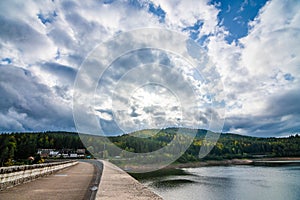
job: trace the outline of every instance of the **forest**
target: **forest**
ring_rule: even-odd
[[[217,160],[239,158],[272,157],[300,157],[300,136],[298,135],[281,138],[272,137],[268,138],[251,137],[228,133],[222,133],[219,138],[216,144],[206,141],[205,137],[209,131],[200,129],[196,130],[190,129],[167,128],[160,130],[143,130],[119,136],[109,136],[107,141],[100,136],[93,136],[85,134],[80,134],[84,136],[79,137],[78,133],[64,132],[49,132],[27,133],[4,133],[0,134],[0,166],[6,166],[22,164],[28,164],[27,158],[31,156],[36,158],[33,163],[38,163],[41,159],[37,153],[38,149],[57,149],[87,149],[87,154],[92,153],[98,158],[112,158],[121,157],[125,150],[130,152],[141,153],[151,152],[159,149],[169,144],[174,138],[178,137],[178,130],[183,134],[189,135],[192,132],[196,133],[191,144],[180,158],[176,161],[180,163],[193,162],[205,160]],[[200,159],[198,155],[200,148],[206,148],[211,149],[210,153],[205,157]],[[116,144],[121,150],[117,151],[112,148]],[[218,134],[217,133],[209,132],[210,135]]]

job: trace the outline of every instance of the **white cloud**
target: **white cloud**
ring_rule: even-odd
[[[223,82],[226,94],[227,112],[227,130],[235,132],[251,134],[267,134],[268,127],[276,127],[281,131],[287,131],[299,126],[290,122],[291,117],[298,115],[292,112],[282,113],[270,107],[276,99],[280,99],[284,90],[291,95],[295,91],[299,90],[300,62],[298,41],[300,41],[300,3],[293,1],[281,1],[277,0],[269,1],[260,11],[255,20],[249,23],[250,29],[249,34],[235,43],[228,44],[225,37],[228,33],[218,20],[219,10],[207,0],[169,1],[153,0],[154,6],[159,6],[165,13],[164,21],[154,14],[148,11],[151,1],[141,0],[134,3],[124,0],[104,4],[100,1],[46,1],[42,2],[30,1],[23,2],[16,1],[0,2],[0,60],[5,66],[7,76],[15,77],[6,83],[1,81],[3,91],[8,92],[12,99],[9,106],[1,108],[0,116],[3,130],[13,130],[12,125],[16,124],[15,130],[35,129],[34,120],[30,121],[33,116],[31,110],[36,109],[33,104],[39,105],[37,108],[43,110],[41,103],[35,101],[37,97],[32,95],[32,91],[48,97],[41,97],[49,104],[47,108],[68,121],[71,117],[71,100],[74,77],[80,65],[88,54],[98,45],[119,33],[139,28],[150,27],[161,27],[180,32],[186,35],[190,34],[191,30],[185,29],[195,25],[199,21],[203,23],[195,32],[200,31],[196,38],[208,36],[202,45],[207,48],[207,52],[196,52],[191,45],[188,53],[195,57],[206,53],[212,58],[210,67],[200,69],[203,77],[208,83],[202,84],[200,75],[181,63],[185,67],[177,68],[184,80],[194,86],[194,91],[200,94],[198,100],[204,105],[210,100],[206,94],[207,90],[213,94],[215,99],[221,104],[223,97],[221,91],[223,85],[214,81],[220,78]],[[23,84],[31,88],[23,92],[14,81],[17,77],[15,67],[25,70],[33,80],[26,80]],[[172,116],[170,110],[177,103],[170,98],[162,102],[160,106],[152,110],[156,112],[164,107],[166,116]],[[161,71],[167,80],[173,82],[173,90],[182,91],[182,95],[189,96],[184,92],[185,87],[175,81],[172,73],[166,74]],[[98,108],[102,111],[99,116],[109,121],[112,113],[104,112],[110,109],[111,102],[107,101]],[[134,111],[127,108],[134,115],[139,113],[141,121],[148,123],[139,98],[139,103],[133,103],[138,107]],[[131,64],[150,62],[155,56],[140,55]],[[175,44],[171,39],[165,38],[152,46],[165,45],[166,49]],[[191,124],[198,119],[205,121],[207,111],[203,107],[203,112],[190,118]],[[170,57],[165,60],[160,56],[163,63],[180,65],[180,61]],[[116,72],[108,75],[115,76],[124,73],[128,68],[120,68]],[[52,115],[48,114],[40,127],[46,126],[48,118],[53,121]],[[114,55],[109,52],[101,52],[104,59]],[[141,91],[140,97],[149,95],[147,91]],[[124,42],[124,46],[131,45],[129,38]],[[181,52],[185,46],[178,45],[177,51]],[[14,104],[19,104],[23,111],[14,108]],[[129,85],[135,83],[133,79],[129,80],[125,83]],[[89,77],[86,82],[93,81],[95,77]],[[113,89],[108,86],[104,92]],[[276,126],[276,121],[280,124],[281,128]],[[113,82],[115,78],[105,80]],[[97,74],[95,68],[92,75]],[[54,124],[61,125],[57,120]],[[142,41],[146,38],[137,38]],[[120,105],[122,101],[120,92]],[[158,116],[164,116],[162,112]],[[12,60],[10,64],[7,59]],[[292,99],[297,100],[297,96]]]
[[[280,124],[282,128],[278,128],[279,121],[276,114],[269,108],[273,100],[282,95],[283,91],[299,90],[300,60],[299,54],[300,50],[298,43],[300,40],[300,32],[298,28],[300,25],[299,14],[300,4],[293,1],[286,1],[284,2],[275,0],[267,3],[261,10],[255,20],[249,23],[251,27],[248,35],[241,39],[236,43],[229,44],[224,41],[222,37],[211,37],[208,46],[210,55],[212,56],[220,71],[227,95],[226,101],[227,105],[227,122],[226,129],[234,132],[247,134],[264,135],[276,134],[282,132],[290,131],[296,128],[298,123],[293,123]],[[297,118],[298,112],[292,115]],[[291,104],[297,104],[296,101]],[[283,113],[281,117],[285,118]],[[239,123],[245,120],[245,123]],[[283,106],[281,109],[286,110]]]
[[[299,24],[300,26],[300,16],[299,11],[300,7],[300,3],[295,3],[293,4],[288,2],[284,3],[282,1],[273,1],[268,3],[261,12],[259,16],[251,24],[252,28],[248,36],[242,39],[241,42],[245,47],[242,54],[242,63],[249,71],[251,75],[257,75],[269,77],[280,71],[286,73],[290,73],[295,76],[298,76],[300,71],[299,67],[300,59],[298,55],[300,51],[300,47],[297,43],[300,37]]]
[[[57,130],[61,129],[66,130],[73,126],[71,111],[68,100],[63,93],[64,93],[63,88],[59,88],[55,87],[51,88],[49,86],[39,83],[36,77],[35,77],[27,70],[14,66],[2,65],[0,68],[0,91],[2,96],[0,103],[0,114],[3,119],[5,115],[7,119],[1,121],[0,131],[11,130],[15,131],[32,130],[45,130],[43,129]]]
[[[212,33],[216,33],[218,29],[218,21],[217,16],[219,11],[212,5],[208,5],[209,1],[203,0],[191,0],[183,1],[179,0],[173,1],[168,1],[154,0],[156,5],[160,5],[162,9],[166,12],[166,25],[171,28],[176,30],[176,29],[180,31],[184,28],[194,25],[198,20],[203,21],[203,25],[201,29],[201,35],[207,35]]]
[[[121,56],[111,65],[107,68],[102,76],[96,92],[95,109],[101,119],[109,120],[102,112],[114,114],[115,120],[126,133],[136,129],[164,127],[180,125],[190,127],[207,128],[211,119],[210,115],[217,113],[207,109],[207,105],[209,107],[214,99],[209,97],[210,94],[215,94],[218,90],[214,91],[209,84],[211,80],[205,82],[201,77],[196,75],[196,71],[185,61],[180,57],[157,50],[143,50],[139,51],[134,51],[127,55]],[[138,35],[129,35],[125,38],[131,38],[130,43],[137,42]],[[121,50],[125,44],[116,47]],[[185,43],[177,43],[177,47]],[[82,102],[87,103],[86,98]],[[175,36],[174,40],[177,41]]]

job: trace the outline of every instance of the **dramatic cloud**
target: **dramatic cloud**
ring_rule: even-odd
[[[275,0],[267,3],[260,11],[257,17],[249,23],[250,29],[248,35],[238,40],[238,43],[229,44],[216,37],[212,41],[208,46],[212,56],[218,64],[227,94],[227,116],[225,130],[245,134],[270,136],[279,134],[286,135],[293,134],[299,131],[299,123],[297,120],[300,110],[294,105],[298,104],[296,98],[290,99],[290,96],[294,97],[295,92],[300,89],[299,78],[300,70],[299,66],[300,62],[298,52],[300,52],[299,46],[297,42],[300,38],[300,31],[297,27],[300,25],[298,8],[300,8],[300,4],[292,1],[283,3]],[[289,103],[293,109],[285,106],[280,106],[279,99]]]
[[[91,99],[87,91],[88,85],[100,77],[95,77],[100,69],[94,68],[81,86],[82,96],[88,94],[85,98],[87,107],[82,106],[80,112],[95,115],[100,121],[102,128],[110,133],[118,132],[120,128],[127,132],[141,128],[149,128],[179,125],[208,128],[210,120],[223,118],[222,109],[226,104],[226,115],[224,131],[261,136],[277,136],[293,134],[300,131],[299,115],[300,67],[299,44],[300,38],[300,3],[292,0],[282,1],[278,0],[240,1],[200,0],[176,1],[143,0],[96,1],[48,1],[39,2],[33,1],[0,1],[0,8],[0,131],[75,130],[72,113],[72,100],[74,88],[74,82],[80,66],[93,49],[121,33],[141,28],[166,28],[187,36],[203,47],[204,51],[199,51],[192,42],[177,46],[178,52],[185,48],[192,59],[204,59],[198,68],[201,73],[197,73],[183,60],[172,53],[153,49],[134,51],[118,57],[114,63],[106,63],[108,67],[95,92],[95,99]],[[192,112],[183,120],[182,115],[182,103],[176,93],[180,93],[191,111],[195,109],[200,112]],[[121,50],[112,45],[109,51],[101,52],[103,64]],[[153,84],[136,87],[145,79],[171,83],[169,88]],[[191,94],[187,87],[187,83],[197,95],[198,108],[188,104]],[[169,49],[168,42],[174,44],[171,37],[162,41],[153,42],[153,46],[163,45]],[[133,45],[132,38],[142,41],[152,39],[131,37],[123,41],[124,47]],[[89,110],[88,105],[95,100],[95,107]],[[95,65],[97,61],[88,60],[90,66]],[[86,121],[86,126],[90,126],[91,121]],[[83,122],[86,115],[82,115]]]
[[[71,115],[72,113],[67,100],[61,97],[66,97],[62,88],[51,88],[39,82],[28,70],[13,66],[8,66],[0,65],[0,90],[1,94],[0,109],[0,131],[24,131],[28,130],[32,131],[55,130],[72,130],[74,125],[73,120]]]

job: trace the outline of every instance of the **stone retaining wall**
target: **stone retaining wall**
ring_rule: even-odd
[[[145,186],[140,183],[135,179],[127,173],[118,167],[111,163],[107,161],[101,160],[103,164],[103,170],[101,180],[97,192],[96,196],[96,200],[120,200],[118,199],[127,200],[162,200],[162,197],[155,193]]]
[[[10,187],[26,182],[33,180],[37,178],[51,174],[56,171],[72,166],[78,163],[78,161],[64,161],[62,162],[57,162],[40,164],[28,165],[15,166],[5,167],[1,167],[0,170],[0,190],[3,190]]]

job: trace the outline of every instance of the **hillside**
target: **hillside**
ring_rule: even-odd
[[[116,145],[124,150],[139,153],[143,153],[155,151],[165,146],[172,141],[177,134],[178,128],[167,128],[162,130],[143,130],[120,136],[112,136],[107,138],[112,142],[102,140],[102,137],[84,135],[80,138],[77,133],[63,132],[18,133],[0,134],[0,154],[1,166],[6,166],[16,164],[25,164],[28,157],[32,156],[36,157],[35,162],[40,160],[37,149],[72,149],[74,150],[84,148],[92,153],[97,152],[96,157],[113,158],[122,156],[122,151],[114,151],[112,146]],[[227,133],[221,135],[216,145],[215,145],[204,140],[207,131],[202,129],[194,130],[185,128],[179,130],[184,134],[188,135],[192,132],[196,131],[196,135],[192,143],[181,157],[176,161],[181,163],[199,161],[198,154],[201,147],[206,148],[212,148],[211,152],[203,159],[207,160],[215,160],[239,158],[272,157],[279,157],[300,156],[300,138],[298,135],[285,138],[260,138]],[[86,140],[93,141],[87,143]],[[90,145],[85,147],[84,144]],[[218,133],[210,133],[210,135]],[[83,145],[82,140],[85,141]]]

